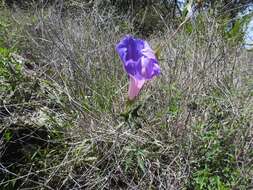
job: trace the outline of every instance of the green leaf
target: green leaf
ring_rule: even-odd
[[[9,142],[11,139],[13,135],[12,135],[11,131],[7,130],[5,131],[3,136],[6,142]]]
[[[183,16],[185,16],[185,18],[189,17],[191,12],[193,1],[194,0],[190,0],[184,7],[182,13]]]
[[[142,171],[144,173],[145,173],[145,169],[144,162],[141,156],[142,155],[137,155],[137,159],[138,165]]]
[[[161,54],[161,47],[162,49],[161,44],[158,44],[155,49],[154,51],[156,56],[158,60],[160,60]]]

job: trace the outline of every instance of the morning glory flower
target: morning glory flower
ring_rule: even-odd
[[[116,50],[118,53],[123,63],[124,68],[128,75],[130,80],[128,92],[128,96],[129,100],[134,100],[142,88],[145,82],[146,81],[151,79],[155,76],[159,75],[160,73],[160,68],[158,64],[158,61],[153,51],[150,47],[148,43],[144,40],[136,38],[130,35],[126,35],[116,46]]]

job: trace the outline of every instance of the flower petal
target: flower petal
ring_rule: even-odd
[[[126,35],[116,46],[116,50],[118,53],[123,63],[124,67],[125,70],[130,78],[129,88],[128,95],[130,100],[133,100],[138,94],[144,84],[146,80],[150,80],[151,79],[155,76],[160,74],[160,68],[158,64],[158,61],[156,57],[154,52],[146,41],[139,39],[137,39],[130,35]]]
[[[146,41],[144,43],[144,48],[141,50],[143,55],[148,58],[151,59],[157,60],[154,52]]]
[[[138,39],[134,39],[133,37],[129,37],[128,40],[127,46],[127,50],[126,59],[129,60],[131,59],[135,61],[138,61],[142,55],[141,52],[142,48],[143,50],[144,45],[143,41]]]
[[[141,50],[143,49],[144,45],[144,44],[143,40],[133,38],[131,35],[127,35],[117,44],[116,49],[119,54],[121,59],[124,63],[129,60],[138,61],[138,60],[142,55]]]
[[[128,96],[129,100],[134,100],[134,99],[139,93],[145,82],[144,78],[143,80],[138,80],[131,76],[130,75],[130,80],[128,92]]]
[[[160,69],[159,65],[158,65],[156,60],[152,59],[150,59],[150,61],[146,68],[146,77],[147,79],[151,79],[155,76],[159,75],[160,73]]]

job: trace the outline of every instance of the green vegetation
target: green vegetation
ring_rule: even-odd
[[[77,1],[69,1],[64,5],[52,3],[42,7],[14,8],[7,7],[2,2],[0,13],[0,189],[151,189],[186,189],[209,190],[248,189],[252,188],[253,170],[253,125],[252,121],[253,107],[252,52],[243,49],[243,28],[249,21],[250,15],[238,19],[228,31],[226,27],[231,15],[216,15],[216,6],[220,8],[220,4],[214,5],[206,12],[200,12],[193,21],[188,21],[171,39],[170,37],[184,18],[178,16],[168,21],[163,14],[166,9],[163,4],[155,4],[153,9],[140,4],[141,10],[128,15],[122,10],[128,3],[118,5],[109,1],[103,5],[94,3],[90,4]],[[127,102],[127,90],[128,80],[115,49],[115,44],[128,32],[147,39],[154,49],[163,43],[159,56],[162,75],[146,84],[136,102]]]

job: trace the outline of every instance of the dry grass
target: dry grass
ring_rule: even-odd
[[[15,105],[10,115],[4,116],[3,129],[17,135],[3,141],[1,147],[1,173],[0,186],[11,189],[121,189],[248,189],[252,183],[252,139],[253,135],[252,122],[253,108],[252,101],[252,55],[231,40],[225,40],[217,20],[204,16],[191,33],[187,32],[187,26],[172,39],[168,40],[173,30],[151,36],[147,39],[154,47],[162,41],[165,45],[161,53],[162,75],[145,85],[138,100],[131,108],[128,120],[121,115],[125,110],[127,80],[114,47],[121,37],[127,33],[134,32],[131,21],[126,18],[118,16],[112,11],[104,11],[79,9],[78,14],[68,13],[60,14],[57,9],[51,8],[43,11],[36,12],[35,19],[31,24],[25,27],[24,34],[27,43],[26,52],[30,52],[35,58],[31,61],[34,66],[33,72],[37,74],[28,80],[38,81],[39,87],[35,94],[40,94],[34,99],[24,100],[21,112]],[[22,152],[22,159],[6,162],[12,143]],[[28,79],[21,79],[18,88],[31,89],[29,85],[23,87]],[[1,97],[6,102],[1,108],[12,102],[12,97],[7,99],[2,92]],[[26,132],[14,132],[17,126]],[[14,123],[14,118],[19,118],[19,122]],[[28,115],[24,110],[31,108]],[[38,103],[32,107],[34,100]]]

